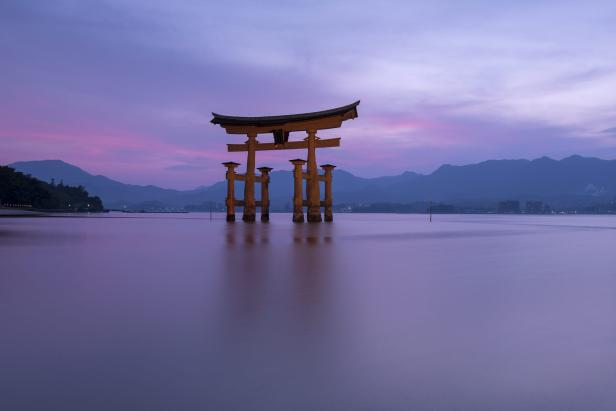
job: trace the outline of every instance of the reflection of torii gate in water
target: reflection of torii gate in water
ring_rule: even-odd
[[[293,222],[304,222],[303,206],[307,206],[307,222],[321,222],[320,206],[324,207],[324,221],[333,221],[332,208],[332,172],[335,166],[327,164],[320,167],[325,171],[323,175],[318,174],[316,158],[316,148],[336,147],[340,146],[340,138],[321,139],[316,136],[317,130],[337,128],[341,126],[343,121],[356,118],[359,101],[349,105],[324,111],[289,115],[254,117],[242,117],[221,115],[214,113],[211,122],[224,128],[228,134],[246,134],[249,140],[242,144],[227,144],[229,152],[247,152],[246,174],[237,174],[234,169],[240,164],[233,162],[222,163],[227,167],[228,190],[226,199],[227,213],[227,221],[235,221],[235,206],[244,206],[243,220],[247,222],[255,222],[256,206],[261,206],[261,221],[269,221],[269,197],[268,188],[270,167],[259,167],[261,175],[255,176],[255,151],[267,150],[307,149],[307,161],[299,159],[291,160],[294,165],[294,203]],[[244,200],[236,200],[234,194],[234,180],[244,181]],[[306,131],[308,136],[302,141],[289,141],[289,132]],[[274,143],[261,143],[257,141],[257,134],[273,134]],[[255,182],[261,183],[261,201],[255,201]],[[325,181],[325,201],[320,201],[319,181]],[[302,187],[302,179],[305,179],[307,200],[303,202]],[[307,163],[306,173],[302,168]]]

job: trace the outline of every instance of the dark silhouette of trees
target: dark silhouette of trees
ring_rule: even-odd
[[[65,185],[61,182],[57,185],[44,182],[5,166],[0,166],[0,204],[10,205],[13,204],[30,206],[36,209],[55,210],[78,211],[93,211],[91,212],[103,211],[103,204],[99,197],[89,195],[83,186],[74,187]]]

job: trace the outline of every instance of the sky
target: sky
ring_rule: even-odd
[[[397,174],[407,170],[428,173],[445,164],[467,164],[491,159],[552,157],[558,159],[574,154],[616,159],[616,1],[363,1],[289,1],[45,0],[0,0],[0,165],[22,160],[58,159],[123,182],[186,189],[224,180],[223,160],[245,163],[245,153],[227,153],[225,144],[244,142],[243,136],[227,135],[220,127],[210,124],[211,112],[233,115],[274,115],[323,110],[361,100],[358,118],[344,123],[342,128],[320,132],[321,137],[342,136],[342,147],[318,150],[318,163],[329,163],[364,177]],[[298,151],[258,152],[257,165],[290,170],[289,160],[306,154]],[[305,137],[294,133],[292,139]]]

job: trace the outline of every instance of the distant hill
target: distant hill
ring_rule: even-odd
[[[556,204],[584,204],[616,198],[616,161],[572,156],[559,161],[544,157],[533,160],[492,160],[470,165],[460,166],[444,165],[431,174],[415,181],[397,195],[397,200],[405,201],[430,199],[455,203],[482,200],[499,200],[510,199],[547,201]]]
[[[181,191],[160,188],[152,185],[144,186],[126,184],[113,180],[101,175],[92,175],[78,167],[59,160],[44,160],[40,161],[25,161],[12,163],[8,166],[46,182],[51,182],[53,178],[56,183],[62,182],[68,185],[83,185],[91,194],[101,197],[106,207],[122,207],[126,205],[134,205],[140,203],[155,201],[166,203],[178,195]]]
[[[556,160],[545,157],[533,160],[491,160],[475,164],[460,166],[444,165],[432,173],[425,175],[409,172],[398,175],[374,178],[361,178],[342,170],[335,170],[333,182],[334,199],[337,204],[350,203],[406,203],[431,201],[454,204],[493,203],[504,200],[513,199],[523,201],[535,200],[548,202],[558,206],[576,206],[612,201],[616,198],[616,161],[572,156],[561,160]],[[83,185],[91,193],[101,197],[107,208],[150,208],[173,207],[181,208],[188,205],[197,205],[210,202],[223,204],[227,185],[224,181],[205,187],[185,191],[165,189],[154,186],[143,186],[124,184],[102,176],[94,176],[79,168],[59,160],[14,162],[11,167],[45,181],[53,179],[72,185]],[[282,170],[272,172],[270,190],[272,209],[289,209],[292,197],[292,172]],[[237,192],[242,193],[242,185],[238,182]]]

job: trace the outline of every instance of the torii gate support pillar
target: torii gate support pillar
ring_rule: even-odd
[[[260,167],[257,169],[261,172],[261,176],[259,178],[261,185],[261,222],[269,222],[269,204],[270,206],[269,197],[269,172],[273,169],[269,167]]]
[[[235,179],[236,175],[235,168],[239,166],[239,164],[234,162],[226,162],[221,164],[228,168],[226,173],[227,185],[226,210],[226,222],[235,222]]]
[[[332,184],[333,170],[335,167],[334,165],[326,164],[320,167],[324,170],[324,174],[320,177],[325,184],[325,192],[323,204],[324,210],[324,222],[333,222],[333,205]]]
[[[298,223],[304,223],[303,204],[303,199],[302,186],[304,174],[302,169],[306,161],[301,159],[295,159],[290,161],[294,166],[294,172],[293,170],[294,180],[294,186],[293,209],[293,222]]]

